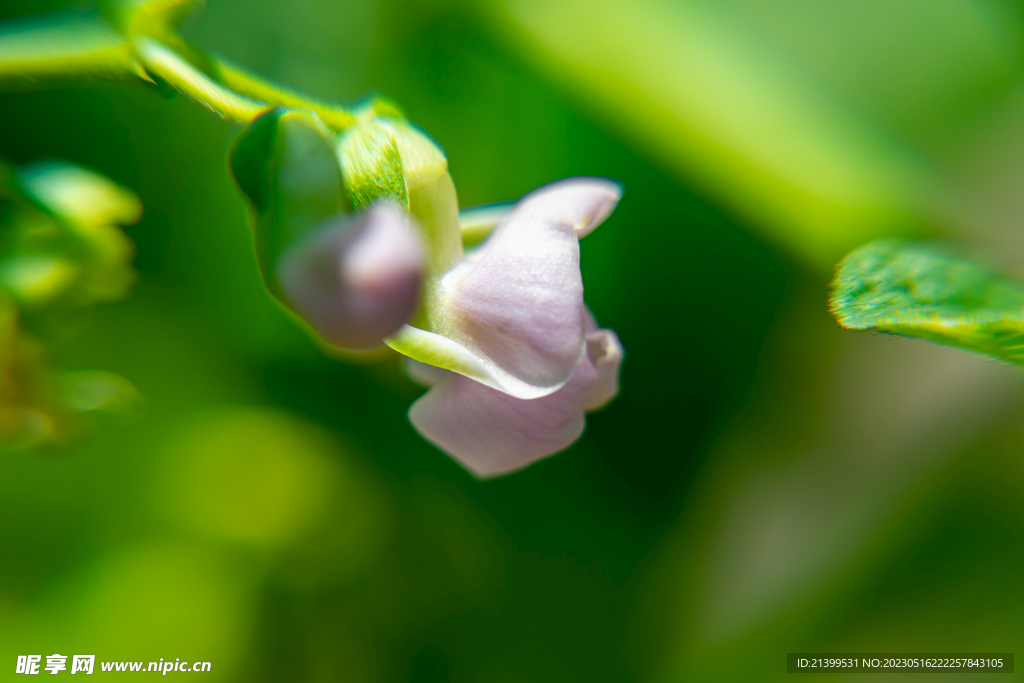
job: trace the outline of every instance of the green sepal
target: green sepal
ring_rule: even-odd
[[[844,328],[859,330],[870,329],[924,339],[996,357],[1024,366],[1024,287],[995,275],[986,269],[954,255],[937,245],[896,239],[888,239],[870,243],[852,252],[839,264],[833,284],[830,306],[833,315]]]
[[[409,206],[408,190],[398,143],[390,130],[374,121],[360,122],[340,134],[337,151],[341,161],[344,186],[353,209],[358,212],[381,198],[391,198],[407,211]]]
[[[266,286],[275,297],[284,301],[275,273],[278,261],[284,252],[302,240],[325,222],[349,210],[343,189],[341,172],[334,149],[334,139],[327,127],[311,112],[277,107],[259,116],[233,140],[228,153],[230,169],[239,187],[248,199],[252,210],[252,223],[257,261]]]
[[[357,118],[364,121],[368,121],[376,117],[386,117],[400,121],[405,119],[405,115],[398,103],[382,95],[374,95],[366,98],[353,106],[353,112]]]

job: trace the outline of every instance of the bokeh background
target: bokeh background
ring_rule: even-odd
[[[17,654],[95,653],[99,660],[211,660],[210,681],[770,681],[784,678],[787,651],[1024,652],[1024,377],[1018,369],[923,342],[841,332],[826,312],[831,268],[847,251],[879,235],[944,238],[1012,273],[1024,274],[1024,11],[1016,0],[213,0],[185,28],[193,42],[285,85],[346,103],[378,91],[393,98],[445,148],[463,206],[514,199],[546,182],[573,175],[602,175],[623,182],[626,194],[615,214],[581,245],[587,300],[603,325],[617,329],[627,351],[619,399],[589,420],[585,436],[568,451],[504,479],[479,483],[413,432],[404,413],[419,392],[388,354],[360,362],[327,358],[275,307],[259,285],[242,201],[229,180],[223,154],[235,128],[180,97],[167,100],[125,84],[95,83],[60,91],[0,93],[0,154],[18,163],[56,157],[94,168],[140,194],[145,218],[130,229],[140,278],[130,299],[97,308],[82,333],[52,350],[61,367],[110,369],[134,381],[149,407],[135,424],[109,424],[72,448],[0,455],[0,660],[8,676]],[[69,7],[63,0],[4,0],[4,19]],[[953,674],[935,680],[989,679]]]

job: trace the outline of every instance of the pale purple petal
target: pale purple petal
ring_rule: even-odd
[[[521,396],[537,396],[554,391],[572,378],[586,356],[578,239],[607,217],[622,194],[618,184],[602,179],[569,179],[542,188],[522,199],[475,254],[443,278],[445,308],[437,317],[443,328],[436,331],[465,347],[487,367],[492,367],[495,380],[486,382],[491,386]],[[510,375],[528,388],[522,391],[500,378]]]
[[[419,432],[477,476],[483,478],[511,472],[566,448],[579,438],[585,426],[583,402],[590,387],[596,380],[596,373],[589,361],[585,361],[567,384],[553,394],[532,400],[517,399],[457,373],[451,373],[413,404],[409,412],[410,421]]]
[[[619,373],[623,356],[623,350],[617,335],[610,329],[602,329],[587,333],[586,338],[588,359],[597,374],[595,380],[588,388],[583,400],[583,408],[588,411],[598,410],[611,401],[619,393]]]
[[[604,178],[578,177],[556,181],[538,189],[523,198],[520,205],[514,211],[527,210],[534,212],[538,217],[559,218],[572,224],[579,238],[586,236],[602,223],[613,211],[622,195],[622,187],[618,183]]]
[[[421,239],[409,225],[406,216],[396,207],[386,202],[375,206],[353,221],[344,221],[328,226],[299,245],[283,257],[278,269],[278,279],[290,305],[328,342],[342,347],[357,349],[375,346],[398,329],[414,314],[420,292],[424,267],[424,251]]]
[[[590,309],[585,306],[584,310],[587,350],[587,355],[597,374],[595,382],[590,386],[584,400],[584,408],[588,411],[598,410],[606,405],[619,393],[619,374],[624,353],[620,340],[613,330],[600,328]]]
[[[413,379],[432,388],[410,408],[409,420],[421,434],[479,477],[484,478],[511,472],[568,447],[582,434],[585,424],[585,412],[603,407],[618,393],[618,377],[624,353],[614,331],[599,328],[590,311],[583,307],[583,315],[587,331],[587,356],[571,380],[559,390],[541,398],[522,400],[484,385],[465,376],[406,359],[406,369]]]

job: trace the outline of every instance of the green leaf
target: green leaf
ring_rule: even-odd
[[[86,77],[125,78],[137,73],[127,43],[100,18],[92,14],[77,12],[65,12],[48,16],[7,23],[0,26],[0,83],[5,87],[22,87],[29,88],[52,85],[53,80],[70,81]]]
[[[275,108],[258,117],[234,139],[229,151],[229,164],[238,186],[250,201],[257,260],[266,285],[273,295],[283,300],[275,275],[277,262],[286,250],[299,242],[328,220],[347,210],[340,169],[334,149],[334,138],[324,124],[310,112]]]
[[[0,247],[0,282],[22,305],[36,309],[51,307],[73,308],[120,299],[127,295],[136,277],[131,265],[134,245],[117,226],[138,221],[143,207],[134,194],[93,171],[68,163],[51,161],[20,167],[12,174],[13,186],[25,199],[15,197]]]
[[[127,379],[114,373],[98,370],[78,370],[63,372],[56,378],[57,399],[60,405],[68,410],[81,413],[103,413],[126,417],[137,414],[142,406],[143,400],[135,386]]]
[[[48,304],[67,293],[81,276],[80,269],[72,262],[58,254],[34,253],[13,255],[0,259],[0,286],[16,298],[19,303],[29,307]]]
[[[370,121],[352,126],[341,135],[338,148],[342,166],[344,184],[354,210],[361,210],[380,198],[391,198],[408,211],[408,191],[398,144],[392,132],[375,121]]]
[[[52,161],[35,163],[17,169],[17,179],[24,193],[49,212],[63,219],[88,227],[99,225],[128,225],[139,221],[143,207],[135,194],[99,174],[87,169],[70,163]]]
[[[928,340],[994,356],[1024,366],[1024,287],[1000,277],[933,244],[888,239],[871,243],[849,254],[838,267],[830,303],[833,315],[844,328],[859,330],[871,329]]]

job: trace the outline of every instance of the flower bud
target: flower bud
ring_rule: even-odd
[[[338,153],[341,163],[343,180],[351,205],[357,209],[383,197],[392,198],[413,217],[427,248],[427,276],[440,276],[462,257],[461,237],[458,225],[458,202],[444,154],[429,137],[407,122],[381,117],[348,128],[339,138]]]
[[[399,329],[416,311],[423,275],[424,253],[421,239],[398,207],[389,202],[379,202],[354,219],[344,218],[326,226],[283,255],[278,267],[277,278],[289,305],[329,343],[350,349],[363,349],[375,346]]]
[[[284,298],[275,275],[283,254],[317,233],[325,222],[344,214],[347,207],[334,145],[334,137],[322,122],[309,112],[275,108],[258,117],[235,138],[229,151],[229,163],[236,182],[251,204],[251,219],[257,259],[261,274],[270,293],[280,300]]]

